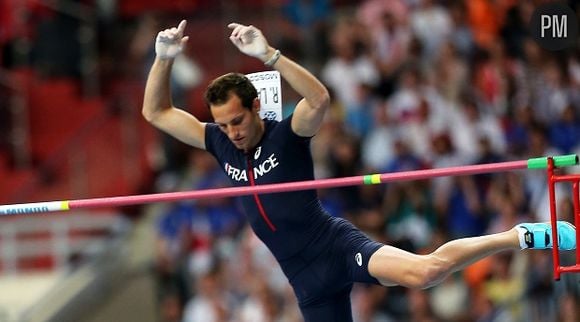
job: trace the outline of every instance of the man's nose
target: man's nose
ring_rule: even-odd
[[[237,138],[239,134],[239,129],[235,126],[229,125],[227,126],[227,130],[228,136],[232,139],[233,139]]]

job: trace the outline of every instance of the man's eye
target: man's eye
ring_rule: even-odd
[[[233,125],[238,125],[242,123],[243,122],[243,118],[238,118],[240,119],[235,119],[230,123]]]

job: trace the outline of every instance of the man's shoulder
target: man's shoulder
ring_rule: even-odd
[[[214,139],[217,137],[225,135],[221,130],[220,130],[218,125],[214,123],[206,123],[205,129],[206,139]]]
[[[291,127],[292,115],[289,115],[289,116],[279,121],[275,120],[270,120],[264,119],[265,128],[267,132],[273,132],[282,134],[283,133],[288,134],[288,131],[292,131]]]
[[[205,142],[206,150],[211,153],[215,155],[221,153],[230,148],[232,142],[228,138],[226,134],[222,132],[217,124],[213,123],[206,123],[205,130]]]

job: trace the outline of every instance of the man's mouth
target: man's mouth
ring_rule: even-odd
[[[244,137],[240,137],[242,138],[238,138],[233,140],[234,142],[239,144],[240,143],[244,140]]]

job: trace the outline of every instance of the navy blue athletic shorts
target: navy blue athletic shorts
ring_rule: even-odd
[[[352,316],[350,298],[350,292],[354,282],[373,284],[381,284],[368,273],[368,262],[372,254],[384,245],[371,240],[363,233],[348,221],[337,218],[333,218],[330,230],[325,233],[322,239],[326,245],[325,249],[313,258],[298,255],[280,263],[287,272],[299,267],[299,271],[295,271],[288,277],[297,297],[300,308],[306,322],[352,322]]]

